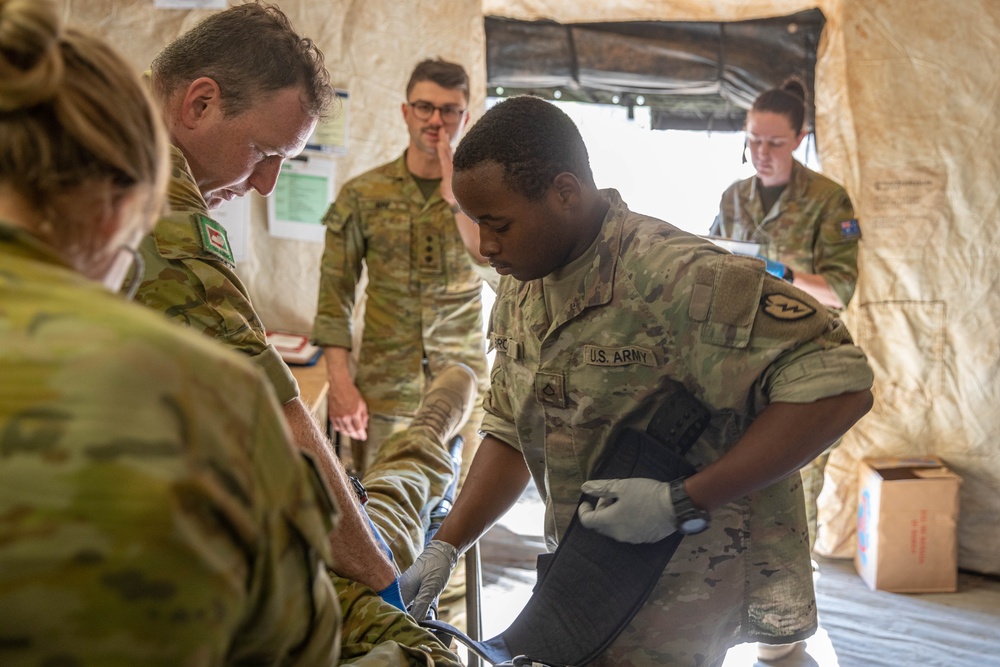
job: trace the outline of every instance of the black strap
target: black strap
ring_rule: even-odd
[[[516,656],[529,656],[532,660],[557,667],[585,665],[605,651],[631,621],[648,598],[683,536],[678,532],[654,544],[628,544],[611,539],[582,526],[575,513],[572,520],[525,607],[506,631],[486,641],[476,642],[451,626],[437,621],[427,621],[420,624],[454,637],[483,659],[495,665],[509,662]],[[708,424],[709,415],[701,404],[681,389],[671,393],[650,424],[650,430],[667,439],[661,441],[633,429],[626,429],[603,454],[590,478],[595,479],[645,477],[667,482],[693,474],[694,469],[682,456],[695,442]]]

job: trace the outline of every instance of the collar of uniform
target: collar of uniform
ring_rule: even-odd
[[[415,176],[410,172],[406,165],[406,157],[409,149],[406,149],[400,157],[392,163],[395,173],[394,175],[402,181],[405,195],[410,202],[422,209],[433,205],[438,202],[443,202],[440,191],[440,186],[434,191],[430,197],[425,200],[420,187],[416,180]]]
[[[788,186],[782,194],[784,196],[787,191],[787,198],[798,199],[804,197],[809,185],[809,176],[810,170],[796,160],[793,159],[792,169]]]
[[[600,191],[601,197],[610,205],[595,243],[597,247],[593,266],[583,279],[582,288],[578,291],[578,295],[561,313],[566,318],[555,321],[551,325],[557,325],[580,314],[585,308],[599,306],[607,303],[611,300],[613,287],[612,282],[622,240],[623,223],[629,211],[617,190],[608,188]],[[529,298],[542,299],[542,279],[523,282],[520,289],[519,300],[522,307]]]
[[[187,161],[180,149],[170,145],[171,173],[168,188],[168,202],[169,212],[161,216],[152,232],[158,253],[166,259],[182,259],[197,258],[220,261],[234,270],[235,264],[224,228],[208,216],[208,207],[197,186]],[[207,238],[219,239],[213,246],[208,243]]]
[[[405,149],[404,152],[394,161],[385,165],[391,167],[392,176],[404,181],[414,181],[406,166],[406,157],[407,153]]]
[[[56,249],[51,246],[21,227],[14,225],[0,219],[0,243],[9,248],[4,250],[10,254],[61,266],[75,270]]]
[[[804,197],[808,184],[809,169],[793,158],[789,182],[770,211],[763,211],[757,191],[759,180],[756,175],[746,179],[748,190],[745,209],[752,219],[763,219],[773,217],[769,215],[773,210],[776,216],[783,208],[784,202]]]
[[[171,211],[194,212],[208,216],[208,206],[197,185],[185,156],[177,146],[170,145],[171,173],[168,186],[168,203]]]

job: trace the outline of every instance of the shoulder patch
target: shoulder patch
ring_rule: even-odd
[[[839,222],[841,240],[857,240],[861,239],[861,232],[859,223],[857,219],[852,219]]]
[[[224,228],[221,224],[204,215],[199,214],[196,218],[196,222],[200,233],[205,250],[223,260],[232,267],[235,267],[235,262],[232,251],[228,242],[227,234]]]
[[[811,316],[817,312],[813,307],[804,302],[785,294],[773,293],[764,295],[762,302],[762,311],[776,320],[791,321],[797,321]]]

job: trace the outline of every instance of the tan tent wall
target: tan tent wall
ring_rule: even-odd
[[[466,63],[473,76],[473,110],[481,109],[485,77],[482,14],[525,19],[550,18],[564,22],[624,20],[737,20],[787,14],[819,5],[827,18],[816,74],[817,134],[824,171],[845,184],[857,206],[865,235],[860,256],[861,281],[846,319],[876,368],[876,405],[833,456],[821,514],[820,550],[829,554],[850,555],[853,540],[855,467],[862,456],[939,454],[964,477],[960,531],[960,566],[985,572],[1000,573],[1000,524],[995,518],[1000,510],[1000,395],[1000,336],[991,321],[1000,309],[1000,291],[994,289],[999,264],[1000,82],[991,68],[1000,50],[1000,4],[992,0],[945,3],[922,0],[632,0],[579,2],[575,0],[442,0],[414,3],[391,0],[283,0],[282,5],[296,24],[326,52],[335,84],[351,91],[350,155],[338,160],[338,182],[398,155],[407,140],[398,115],[403,86],[412,63],[435,54]],[[255,197],[251,260],[240,267],[266,323],[306,332],[313,318],[320,247],[316,244],[271,239],[266,233],[263,201]],[[160,46],[206,13],[155,9],[151,0],[64,0],[71,19],[102,31],[143,69]]]
[[[396,2],[389,0],[280,0],[276,1],[300,33],[314,40],[324,53],[333,85],[350,92],[349,154],[336,159],[335,189],[352,177],[400,155],[409,141],[401,114],[401,103],[405,101],[405,86],[413,66],[423,58],[440,57],[465,64],[471,79],[471,110],[483,110],[485,97],[485,44],[480,0],[441,0],[441,11],[428,10],[432,3]],[[271,237],[267,231],[265,200],[253,193],[250,238],[250,258],[237,267],[266,326],[305,333],[309,332],[315,312],[322,244]],[[72,23],[87,26],[112,40],[142,71],[164,45],[213,12],[206,10],[156,9],[153,0],[62,0]]]
[[[818,144],[824,172],[845,184],[856,204],[865,237],[861,247],[859,288],[845,319],[870,358],[876,373],[876,407],[850,432],[833,456],[821,505],[819,551],[828,555],[853,555],[857,462],[867,456],[939,455],[964,477],[959,547],[959,566],[988,573],[1000,573],[1000,523],[996,519],[1000,505],[1000,335],[991,322],[1000,308],[1000,293],[996,289],[1000,255],[1000,119],[1000,83],[992,63],[1000,53],[1000,4],[990,0],[943,3],[924,0],[820,0],[816,2],[765,0],[662,0],[577,3],[564,0],[484,0],[484,13],[523,19],[549,18],[563,22],[623,20],[735,20],[792,13],[818,5],[827,18],[818,61],[816,91]]]

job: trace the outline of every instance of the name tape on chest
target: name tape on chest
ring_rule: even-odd
[[[511,338],[496,334],[491,334],[490,337],[493,348],[499,352],[508,356],[516,360],[521,358],[522,347],[519,342]]]
[[[603,347],[591,345],[584,345],[584,357],[586,365],[611,367],[637,365],[652,367],[656,365],[655,355],[651,350],[637,346],[613,347]]]

